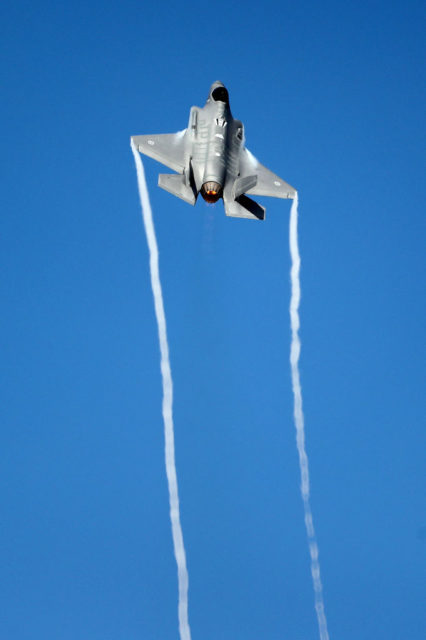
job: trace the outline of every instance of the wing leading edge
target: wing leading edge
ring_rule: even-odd
[[[185,168],[185,151],[186,143],[185,137],[186,129],[185,131],[173,134],[146,135],[138,136],[132,136],[133,142],[138,151],[154,159],[177,172],[182,173]]]
[[[273,197],[286,199],[289,198],[295,198],[296,194],[296,190],[290,185],[260,163],[257,160],[247,149],[243,149],[241,153],[240,172],[242,177],[257,175],[257,180],[256,185],[246,191],[246,194],[253,195]]]

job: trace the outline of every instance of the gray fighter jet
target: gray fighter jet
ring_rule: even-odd
[[[200,192],[205,201],[213,203],[223,198],[226,216],[263,220],[265,216],[265,208],[246,195],[294,198],[296,194],[295,189],[261,164],[256,159],[245,147],[244,127],[242,122],[233,118],[230,108],[228,91],[221,82],[216,82],[211,86],[207,102],[203,108],[192,106],[190,113],[188,128],[181,132],[172,134],[133,136],[132,141],[138,151],[156,160],[179,173],[176,174],[160,174],[158,183],[160,187],[189,203],[194,205]]]

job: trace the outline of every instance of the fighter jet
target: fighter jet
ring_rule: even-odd
[[[242,122],[233,118],[230,107],[228,91],[222,83],[218,81],[211,86],[207,101],[203,108],[192,106],[187,129],[174,134],[132,136],[133,145],[142,153],[156,160],[177,172],[173,174],[160,174],[158,184],[163,189],[191,204],[195,205],[199,192],[206,202],[215,203],[222,197],[227,216],[251,219],[265,220],[265,208],[246,195],[294,198],[296,194],[295,189],[260,163],[256,159],[245,146],[244,126]]]

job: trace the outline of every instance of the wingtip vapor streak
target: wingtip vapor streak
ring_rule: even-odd
[[[228,91],[222,83],[218,81],[211,86],[208,98],[203,108],[192,106],[188,126],[184,131],[172,134],[132,136],[133,143],[138,151],[156,160],[178,173],[172,174],[160,174],[158,183],[160,187],[194,206],[199,193],[206,202],[213,203],[223,198],[226,216],[263,220],[265,216],[265,208],[246,195],[263,196],[282,198],[295,198],[296,190],[278,176],[261,164],[256,159],[245,146],[244,127],[242,122],[233,118],[230,108]]]

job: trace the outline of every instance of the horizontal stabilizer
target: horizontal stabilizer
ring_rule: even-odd
[[[185,176],[180,174],[160,174],[159,176],[158,185],[165,190],[174,195],[182,199],[189,204],[195,205],[197,194],[196,190],[187,185],[185,181]]]
[[[265,220],[265,208],[253,200],[244,195],[240,195],[236,200],[224,200],[225,214],[230,217],[236,217],[250,219]]]

